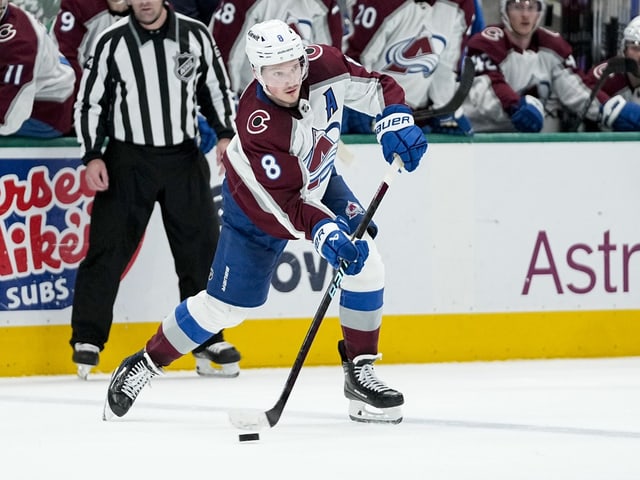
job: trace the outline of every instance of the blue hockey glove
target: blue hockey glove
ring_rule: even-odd
[[[422,127],[422,130],[426,133],[444,134],[455,135],[473,136],[474,132],[471,124],[467,117],[463,114],[463,109],[459,108],[454,114],[439,116],[431,119],[428,124]]]
[[[376,117],[375,131],[377,138],[383,149],[383,154],[388,163],[393,163],[394,153],[400,156],[404,164],[404,168],[410,172],[416,169],[428,146],[427,141],[421,129],[415,125],[411,109],[404,105],[397,104],[387,106],[380,115]]]
[[[511,121],[516,130],[520,132],[541,132],[544,122],[544,108],[541,102],[535,97],[528,95],[526,95],[521,98],[518,106],[513,111],[511,115]]]
[[[200,142],[198,146],[201,152],[205,154],[209,152],[213,148],[217,142],[217,136],[213,129],[209,125],[205,117],[201,115],[197,115],[198,127],[200,134]]]
[[[640,105],[631,102],[627,102],[621,95],[616,95],[608,100],[602,107],[602,125],[615,131],[640,131]]]
[[[321,256],[325,258],[334,269],[338,269],[342,259],[349,262],[345,272],[348,275],[356,275],[361,271],[368,256],[369,252],[368,244],[362,240],[356,240],[352,242],[347,235],[349,234],[349,227],[345,219],[339,216],[334,221],[327,219],[321,221],[316,224],[312,231],[313,243],[316,250]]]

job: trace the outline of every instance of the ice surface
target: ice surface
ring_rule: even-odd
[[[240,408],[271,409],[281,392],[289,369],[244,369],[236,379],[200,378],[193,372],[172,372],[151,382],[126,417],[106,423],[101,418],[108,377],[94,374],[86,383],[70,376],[0,378],[0,478],[6,480],[97,479],[273,479],[452,480],[569,480],[640,480],[640,358],[613,359],[557,360],[399,365],[376,364],[379,377],[405,394],[404,422],[394,426],[353,423],[347,418],[347,402],[342,393],[341,367],[304,367],[279,423],[273,428],[260,431],[260,441],[240,443],[237,436],[243,432],[230,425],[228,410]]]

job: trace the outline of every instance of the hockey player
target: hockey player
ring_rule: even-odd
[[[68,60],[73,68],[76,75],[76,82],[74,92],[75,98],[81,80],[83,67],[92,54],[97,38],[101,32],[112,25],[118,20],[129,14],[129,7],[125,0],[61,0],[60,8],[51,28],[51,34],[56,41],[61,52]]]
[[[68,62],[60,53],[55,43],[48,35],[45,27],[31,15],[19,7],[8,3],[8,0],[0,0],[0,136],[14,135],[47,138],[59,137],[70,132],[72,123],[74,72]]]
[[[561,129],[560,114],[562,108],[579,115],[586,107],[592,89],[587,85],[585,74],[578,69],[570,46],[560,35],[539,26],[545,10],[545,2],[541,0],[500,0],[502,24],[490,26],[470,39],[468,45],[468,53],[475,63],[476,77],[471,90],[463,106],[476,132],[502,132],[515,131],[526,132],[557,131]],[[635,106],[608,101],[608,96],[602,92],[587,110],[586,117],[614,130],[624,129],[626,124],[637,124],[640,120],[640,110]]]
[[[434,1],[412,0],[358,0],[352,8],[353,33],[348,38],[346,54],[367,68],[390,75],[404,88],[407,96],[407,104],[415,110],[429,107],[438,108],[446,104],[455,93],[457,72],[464,43],[468,38],[476,13],[476,7],[473,0]],[[454,114],[432,119],[422,125],[426,132],[472,134],[471,126],[461,110]],[[372,122],[347,109],[348,117],[343,128],[343,133],[370,133]]]
[[[214,13],[212,21],[212,34],[217,43],[230,76],[232,88],[240,94],[253,79],[252,69],[245,54],[246,33],[257,22],[270,19],[279,19],[284,21],[294,29],[306,44],[319,43],[332,45],[341,49],[342,35],[342,17],[336,0],[280,0],[276,2],[267,0],[222,0]]]
[[[240,99],[236,122],[239,130],[225,153],[226,178],[223,184],[224,209],[222,230],[207,289],[181,303],[163,322],[143,350],[125,359],[112,375],[104,410],[104,419],[125,415],[144,386],[165,367],[220,329],[240,324],[251,310],[265,303],[277,260],[289,240],[310,239],[318,252],[336,269],[342,258],[348,262],[340,299],[340,318],[344,338],[338,346],[345,374],[344,394],[351,402],[349,414],[354,421],[396,423],[401,421],[402,394],[388,386],[376,376],[372,363],[380,357],[377,346],[382,317],[384,285],[384,267],[371,234],[366,234],[363,240],[350,241],[348,235],[361,220],[364,210],[334,168],[344,103],[378,117],[378,137],[386,160],[391,161],[396,153],[402,158],[406,170],[414,171],[426,150],[427,143],[422,131],[414,125],[411,110],[404,103],[404,91],[391,77],[370,72],[350,61],[338,49],[325,45],[311,45],[305,49],[301,38],[281,20],[271,20],[254,25],[247,34],[246,49],[255,77]]]
[[[625,101],[640,104],[640,77],[631,73],[619,73],[611,75],[602,86],[602,91],[611,97],[621,95]],[[640,15],[631,20],[624,30],[620,46],[620,54],[635,61],[640,66]],[[590,85],[595,85],[600,78],[603,71],[606,66],[606,61],[590,69],[587,80]]]

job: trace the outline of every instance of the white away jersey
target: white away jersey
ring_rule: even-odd
[[[82,76],[82,70],[86,62],[92,55],[99,34],[129,13],[118,14],[110,11],[106,0],[61,0],[60,9],[53,23],[51,32],[58,45],[61,52],[67,59],[75,70],[77,86]]]
[[[31,15],[20,8],[9,3],[7,11],[0,26],[0,135],[10,135],[18,131],[24,122],[30,118],[43,122],[63,134],[67,133],[72,127],[73,88],[75,79],[73,70],[62,57],[55,43],[48,34],[44,26]]]
[[[551,119],[557,116],[557,110],[560,105],[576,113],[582,111],[588,100],[591,90],[585,82],[585,74],[578,69],[570,45],[557,33],[539,27],[533,34],[529,48],[524,51],[512,43],[506,34],[504,25],[493,25],[472,36],[468,43],[468,53],[474,62],[476,75],[472,88],[463,105],[465,113],[477,132],[488,131],[515,131],[509,118],[523,95],[531,95],[540,99],[546,109],[545,131],[549,131],[547,125]],[[597,119],[599,106],[594,101],[587,115],[588,119]],[[604,98],[602,93],[597,97],[601,102]]]
[[[301,99],[297,108],[279,107],[267,98],[261,86],[255,81],[248,86],[240,99],[236,120],[237,134],[229,144],[224,157],[226,176],[230,192],[240,207],[257,226],[265,232],[278,238],[291,239],[311,238],[311,230],[320,220],[334,217],[321,202],[334,165],[341,128],[343,109],[345,105],[373,116],[382,112],[386,105],[404,103],[404,91],[391,77],[370,72],[348,59],[336,48],[326,45],[311,45],[306,48],[309,56],[309,74],[302,86]]]
[[[634,87],[629,78],[630,74],[622,73],[618,73],[609,76],[602,86],[602,90],[610,97],[621,95],[626,101],[640,104],[640,84]],[[586,79],[588,86],[593,87],[599,81],[608,63],[605,61],[593,67],[589,72]]]
[[[390,75],[405,89],[408,105],[415,109],[429,106],[440,107],[449,101],[455,92],[458,63],[460,59],[462,46],[470,31],[475,13],[474,0],[435,0],[420,2],[412,0],[358,0],[352,9],[353,34],[349,37],[346,53],[366,68]]]

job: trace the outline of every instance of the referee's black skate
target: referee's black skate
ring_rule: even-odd
[[[74,344],[74,349],[72,357],[72,361],[77,365],[77,376],[83,380],[87,380],[88,375],[93,367],[97,366],[99,362],[99,355],[100,349],[98,346],[88,343],[78,342]]]
[[[359,422],[396,424],[402,422],[402,414],[401,407],[404,402],[403,394],[389,387],[377,377],[373,367],[374,361],[381,358],[381,354],[373,355],[359,355],[350,362],[347,358],[344,343],[341,339],[338,345],[345,377],[344,390],[345,397],[350,400],[349,411],[349,416],[351,420]]]
[[[238,376],[240,372],[239,362],[241,358],[240,352],[229,342],[223,340],[207,346],[196,349],[192,352],[196,360],[196,372],[202,376],[215,376],[229,378],[233,378]]]
[[[103,411],[103,420],[111,420],[114,416],[121,417],[127,413],[133,404],[141,390],[147,385],[152,377],[162,374],[162,369],[155,364],[143,349],[132,356],[125,358],[117,369],[112,374]]]

